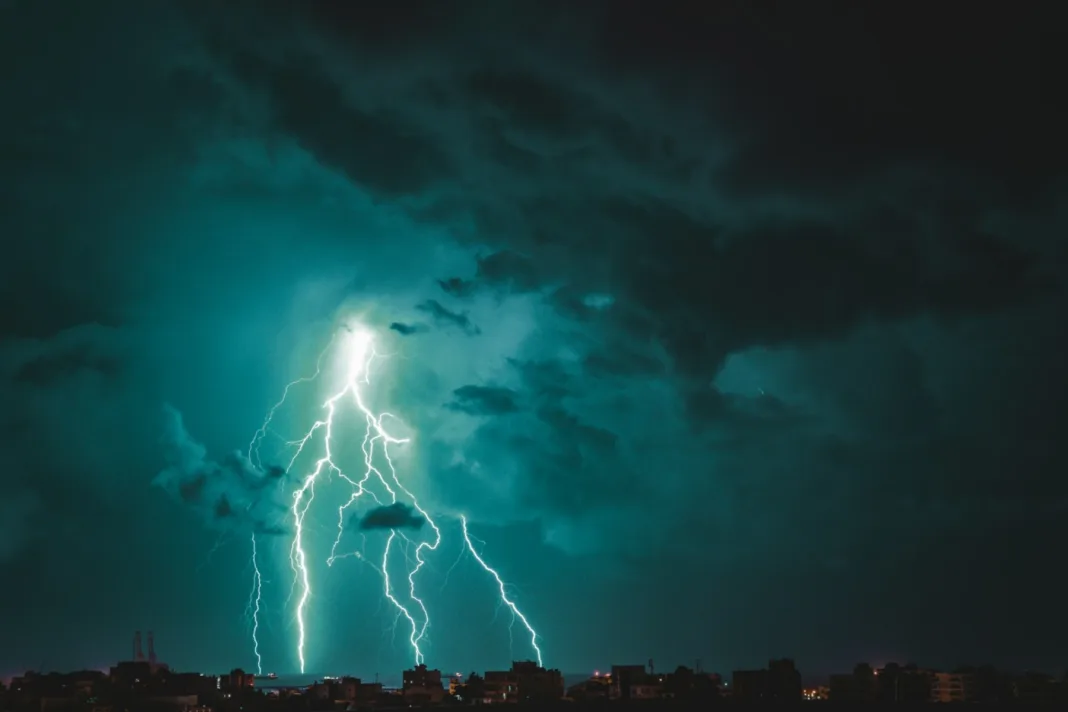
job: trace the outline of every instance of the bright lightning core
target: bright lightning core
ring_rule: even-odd
[[[437,550],[442,541],[442,530],[398,475],[390,449],[403,446],[410,441],[393,433],[389,426],[399,424],[399,419],[389,412],[373,412],[365,400],[366,386],[371,383],[372,366],[378,357],[371,332],[361,327],[352,327],[342,335],[343,377],[341,386],[322,403],[322,416],[313,422],[300,438],[286,443],[294,449],[285,470],[290,474],[305,451],[317,449],[319,454],[313,465],[300,475],[299,484],[293,493],[290,514],[295,529],[289,552],[289,563],[294,575],[292,595],[297,636],[296,650],[301,672],[305,672],[308,640],[308,617],[313,599],[313,565],[308,552],[306,518],[315,499],[316,488],[324,477],[337,477],[351,487],[347,499],[337,506],[338,520],[336,535],[326,565],[351,554],[338,554],[349,510],[367,496],[376,506],[405,502],[424,518],[431,532],[431,537],[416,544],[402,531],[393,528],[386,539],[380,566],[373,566],[381,576],[383,596],[406,622],[410,631],[408,639],[416,665],[425,662],[424,648],[430,626],[429,610],[419,592],[418,577],[426,562],[425,555]],[[357,474],[347,473],[338,462],[338,448],[345,435],[338,426],[338,412],[348,406],[362,423],[361,442],[362,461]],[[506,595],[504,582],[473,547],[463,519],[462,528],[464,544],[481,566],[495,578],[501,592],[502,601],[528,630],[540,666],[541,652],[537,645],[537,635],[525,617]],[[272,419],[294,386],[317,379],[321,371],[322,354],[313,374],[286,385],[281,399],[270,411],[249,446],[249,459],[259,465],[259,445],[270,430]],[[408,566],[403,595],[398,593],[390,560],[398,544],[397,539],[415,549],[405,561]],[[253,594],[257,625],[260,606],[260,580],[257,568]],[[254,646],[259,662],[259,642],[254,635]],[[327,350],[338,340],[336,335]]]

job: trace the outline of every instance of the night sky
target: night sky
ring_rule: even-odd
[[[500,668],[534,653],[518,622],[512,644],[495,582],[464,549],[459,515],[538,633],[546,664],[573,673],[620,663],[693,664],[721,672],[791,655],[804,672],[847,670],[860,660],[1064,669],[1068,581],[1061,570],[1068,517],[1066,258],[1068,140],[1053,16],[994,3],[937,9],[930,3],[720,3],[612,1],[316,3],[9,0],[0,3],[0,401],[0,678],[26,669],[98,667],[129,657],[133,630],[154,631],[160,659],[188,670],[255,669],[248,616],[251,538],[256,533],[263,595],[259,630],[264,672],[297,670],[291,497],[323,447],[285,471],[292,448],[344,380],[345,354],[359,328],[373,334],[376,353],[363,396],[403,444],[391,446],[399,475],[443,532],[416,581],[431,617],[426,662],[449,672]],[[417,543],[434,534],[414,509],[350,509],[339,548],[367,554],[326,563],[350,486],[324,474],[303,525],[312,593],[307,606],[307,671],[392,676],[413,662],[404,619],[397,626],[377,569],[391,524]],[[361,475],[363,420],[347,400],[334,429],[334,458],[350,476]],[[320,379],[293,388],[250,463],[248,444],[289,381],[313,374],[322,352]],[[392,563],[394,590],[407,594],[401,549]]]

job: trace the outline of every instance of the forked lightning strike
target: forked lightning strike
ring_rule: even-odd
[[[497,571],[488,565],[481,555],[475,548],[468,530],[466,516],[461,516],[461,525],[466,546],[480,566],[493,577],[498,585],[502,602],[510,609],[514,620],[518,619],[531,635],[531,644],[536,654],[539,667],[543,667],[542,653],[537,643],[538,634],[518,607],[508,596],[506,590],[507,586]]]
[[[370,383],[371,364],[378,355],[374,349],[372,335],[363,328],[350,329],[346,345],[348,349],[344,384],[323,403],[324,417],[314,422],[302,438],[286,444],[296,448],[285,470],[288,474],[317,433],[322,429],[322,455],[294,492],[291,513],[295,530],[290,552],[290,565],[294,573],[294,592],[299,589],[295,612],[297,631],[297,654],[301,672],[305,673],[307,634],[306,616],[313,593],[308,557],[305,547],[305,519],[315,498],[315,487],[322,474],[333,474],[348,482],[353,488],[347,500],[339,506],[337,534],[326,563],[331,566],[336,559],[354,556],[365,561],[363,554],[337,553],[345,530],[346,512],[366,494],[379,506],[384,502],[369,486],[374,482],[381,484],[388,502],[395,505],[402,494],[418,514],[423,517],[433,532],[432,540],[419,542],[409,563],[407,598],[412,602],[406,606],[398,597],[392,583],[389,562],[397,537],[409,544],[414,543],[402,532],[392,528],[384,546],[381,567],[373,566],[382,575],[384,596],[410,624],[409,640],[416,665],[426,661],[422,647],[431,626],[428,610],[417,590],[416,578],[426,563],[425,554],[437,550],[443,540],[440,528],[398,476],[389,447],[409,442],[408,438],[393,436],[384,425],[384,420],[397,418],[386,411],[376,415],[366,404],[361,386]],[[363,472],[359,479],[349,477],[334,460],[335,417],[341,401],[349,396],[365,422],[362,444]],[[315,380],[320,374],[323,357],[336,341],[336,334],[317,361],[315,374],[294,381],[287,385],[280,400],[272,408],[247,449],[249,462],[262,468],[259,452],[260,444],[269,431],[272,420],[294,386]],[[478,562],[498,582],[502,601],[531,633],[531,640],[540,666],[543,660],[536,633],[514,602],[507,597],[505,584],[495,570],[489,567],[472,545],[465,519],[461,518],[465,545]],[[262,581],[256,561],[255,540],[253,536],[253,563],[255,568],[253,592],[253,640],[259,668],[259,642],[257,637]],[[387,466],[381,469],[375,463],[378,456]]]

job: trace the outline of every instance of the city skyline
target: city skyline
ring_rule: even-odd
[[[926,672],[956,673],[960,671],[988,668],[1005,674],[1026,675],[1033,674],[1068,680],[1068,669],[1023,667],[1019,668],[1001,668],[984,661],[969,659],[933,664],[929,661],[908,658],[888,659],[860,659],[837,669],[820,669],[806,668],[803,660],[779,654],[769,656],[746,665],[726,664],[709,666],[703,659],[655,661],[652,657],[640,663],[632,659],[628,664],[607,655],[602,656],[604,663],[589,670],[571,670],[555,668],[550,664],[545,664],[544,669],[555,669],[571,684],[583,680],[609,676],[613,669],[643,667],[649,675],[673,673],[678,668],[729,679],[730,675],[759,669],[767,661],[786,660],[798,670],[806,687],[827,685],[830,678],[865,668],[877,674],[885,668],[911,669]],[[216,676],[239,672],[250,680],[255,679],[269,688],[305,687],[313,683],[350,677],[373,681],[389,687],[400,687],[402,673],[392,669],[370,671],[326,667],[321,671],[307,672],[267,669],[260,674],[244,665],[231,663],[220,666],[204,668],[173,665],[156,653],[154,632],[149,630],[144,638],[138,629],[131,637],[131,654],[101,665],[76,666],[65,671],[42,665],[0,675],[0,682],[7,684],[13,679],[29,674],[69,674],[79,671],[92,671],[106,674],[118,667],[143,664],[174,674],[201,674]],[[503,670],[512,665],[538,665],[538,661],[518,655],[504,658],[493,666],[484,668],[423,662],[403,669],[408,670],[422,666],[441,672],[444,680],[467,677],[471,674],[481,675],[488,670]]]
[[[222,707],[272,704],[270,700],[298,697],[314,709],[323,701],[345,701],[365,706],[395,706],[399,695],[409,704],[496,704],[521,701],[550,702],[564,698],[572,702],[647,700],[674,700],[683,704],[720,699],[735,701],[844,701],[864,703],[1063,701],[1068,693],[1068,670],[1061,677],[1042,673],[1003,671],[989,665],[959,666],[952,670],[930,669],[913,663],[878,666],[858,662],[850,672],[838,672],[820,679],[804,678],[792,658],[771,659],[760,669],[736,669],[727,674],[703,671],[698,660],[696,667],[655,668],[652,659],[644,664],[612,664],[608,669],[584,675],[568,675],[530,661],[513,661],[508,668],[450,674],[422,663],[403,671],[400,681],[382,680],[377,672],[371,681],[349,674],[284,679],[272,674],[264,679],[237,667],[219,675],[172,669],[155,656],[150,633],[147,656],[143,653],[139,631],[134,638],[134,661],[120,661],[105,671],[31,672],[0,684],[0,704],[19,710],[43,706],[72,709],[129,704],[154,705],[173,710],[209,710]]]
[[[755,668],[786,654],[810,671],[850,670],[857,661],[920,661],[943,670],[972,659],[1012,670],[1068,668],[1068,586],[1049,557],[1068,534],[1068,445],[1058,424],[1068,417],[1068,242],[1068,116],[1060,98],[1058,23],[1041,9],[776,4],[549,0],[359,3],[14,0],[0,4],[4,112],[0,113],[0,457],[0,672],[109,666],[134,630],[153,631],[159,656],[181,669],[369,672],[448,663],[466,674],[529,658],[572,674],[649,659],[722,670]]]

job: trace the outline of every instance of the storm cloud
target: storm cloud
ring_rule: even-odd
[[[510,653],[506,632],[472,635],[486,577],[456,545],[461,515],[537,621],[553,663],[568,672],[624,660],[702,658],[711,670],[761,664],[771,655],[793,654],[806,670],[850,669],[859,658],[895,656],[933,665],[991,661],[1026,668],[1063,664],[1064,620],[1044,613],[1067,589],[1042,557],[1064,536],[1067,164],[1059,24],[1038,8],[785,5],[773,11],[746,2],[8,3],[0,10],[0,53],[10,77],[0,118],[0,562],[23,584],[0,595],[11,610],[42,611],[63,581],[84,581],[84,607],[47,612],[47,625],[78,631],[79,647],[40,642],[41,615],[4,634],[35,663],[79,667],[121,655],[115,633],[157,622],[158,640],[170,638],[170,663],[211,670],[249,659],[247,637],[234,624],[247,598],[252,533],[294,534],[294,492],[314,470],[315,457],[284,468],[253,466],[244,453],[262,427],[264,461],[288,465],[299,442],[324,415],[344,353],[325,349],[340,326],[359,320],[376,330],[366,400],[405,443],[390,443],[397,474],[446,533],[441,547],[425,558],[434,615],[433,658],[494,670]],[[317,573],[312,656],[325,669],[401,669],[403,653],[350,644],[378,638],[381,549],[331,551],[349,492],[342,474],[359,481],[366,421],[346,410],[336,432],[338,471],[320,478],[304,525]],[[283,612],[292,575],[290,535],[260,541],[270,610]],[[281,666],[292,630],[265,632],[264,651]],[[209,576],[191,577],[218,536]],[[644,610],[637,626],[613,626],[628,611]]]
[[[287,508],[286,503],[287,496],[279,487],[286,473],[278,466],[257,467],[243,453],[235,452],[218,461],[212,461],[203,445],[193,439],[186,429],[181,414],[168,405],[164,412],[165,424],[162,444],[168,465],[154,478],[154,483],[200,514],[211,528],[257,532],[278,532]]]
[[[481,329],[470,321],[468,314],[450,310],[436,300],[428,300],[416,306],[416,309],[427,314],[438,324],[456,328],[473,337],[481,333]]]
[[[422,515],[418,514],[408,505],[399,502],[389,505],[376,507],[363,515],[353,515],[351,521],[354,527],[361,531],[384,530],[393,530],[397,529],[418,531],[426,524],[426,520]]]
[[[425,333],[429,329],[426,325],[417,323],[415,324],[407,324],[399,322],[392,322],[389,327],[392,330],[403,336],[411,336],[417,334]]]
[[[456,389],[453,394],[455,399],[445,405],[449,409],[473,415],[502,415],[516,411],[518,407],[517,400],[519,395],[511,389],[491,386],[469,386]]]

